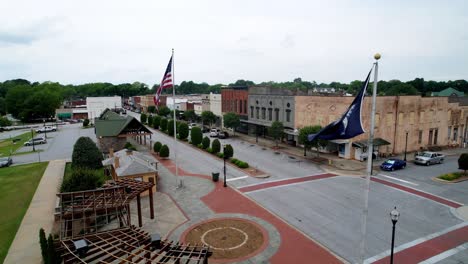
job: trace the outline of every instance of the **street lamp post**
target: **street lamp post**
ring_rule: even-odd
[[[226,178],[226,161],[227,157],[226,152],[226,145],[223,145],[223,152],[224,168],[223,167],[224,173],[224,185],[222,186],[227,187]]]
[[[409,131],[407,130],[406,130],[406,135],[405,146],[404,157],[404,161],[407,161],[407,151],[408,135]]]
[[[43,119],[44,125],[44,135],[47,140],[47,134],[45,126],[46,126],[46,121],[47,120]]]
[[[35,151],[34,136],[34,134],[33,129],[31,129],[31,138],[33,150],[34,153]]]
[[[395,226],[398,220],[400,214],[396,209],[396,207],[394,207],[394,208],[390,213],[390,217],[393,225],[392,230],[392,236],[391,249],[391,253],[390,264],[393,264],[394,243],[395,235]]]

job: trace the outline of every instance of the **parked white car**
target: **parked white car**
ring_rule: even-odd
[[[218,137],[220,132],[221,132],[221,130],[217,128],[214,128],[210,130],[210,137]]]
[[[52,132],[55,132],[57,130],[56,127],[50,126],[44,126],[38,129],[36,129],[36,133]]]

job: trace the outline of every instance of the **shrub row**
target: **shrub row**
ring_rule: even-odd
[[[239,160],[235,158],[232,158],[231,161],[234,164],[238,167],[241,168],[248,168],[249,166],[250,165],[246,162]]]
[[[170,152],[169,151],[169,147],[166,145],[164,145],[160,142],[158,141],[154,143],[153,148],[154,152],[159,153],[159,156],[165,158],[165,157],[169,157]]]

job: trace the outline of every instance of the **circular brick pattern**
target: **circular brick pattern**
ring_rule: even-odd
[[[237,260],[254,255],[264,248],[267,241],[267,234],[265,230],[254,222],[245,219],[235,218],[222,218],[220,219],[213,219],[195,225],[188,229],[183,236],[182,240],[186,243],[195,244],[203,244],[210,247],[210,250],[214,253],[209,259],[217,260],[228,259],[233,260]]]

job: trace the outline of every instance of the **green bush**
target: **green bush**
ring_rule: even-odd
[[[210,147],[206,149],[207,152],[212,153],[213,153],[213,149]]]
[[[459,158],[458,161],[458,165],[460,170],[464,170],[465,175],[468,168],[468,153],[462,153]]]
[[[201,129],[202,128],[197,127],[193,127],[191,131],[191,140],[193,145],[197,145],[201,143],[202,143],[202,139],[203,135]]]
[[[160,157],[169,157],[170,152],[169,151],[169,147],[166,145],[162,145],[159,152]]]
[[[174,136],[174,121],[175,120],[172,119],[168,120],[167,129],[168,133],[170,136]]]
[[[147,121],[147,115],[144,113],[143,112],[140,116],[140,119],[141,123],[145,124]]]
[[[217,156],[220,158],[224,158],[224,153],[217,153]]]
[[[189,134],[189,128],[187,123],[180,123],[180,125],[178,127],[178,134],[181,140],[186,140]]]
[[[235,165],[238,160],[235,158],[232,158],[231,160],[232,164],[233,162]]]
[[[238,167],[243,168],[248,168],[249,166],[250,165],[246,162],[241,161],[239,165],[238,163]]]
[[[225,146],[223,152],[225,157],[227,158],[231,158],[233,156],[234,152],[233,147],[229,144]]]
[[[95,143],[88,137],[80,137],[76,142],[73,149],[72,160],[72,167],[75,168],[79,167],[93,169],[98,169],[103,167],[102,162],[102,155]]]
[[[83,125],[85,127],[87,127],[89,125],[90,121],[87,117],[85,120],[84,118]]]
[[[148,106],[148,112],[151,113],[155,113],[155,106]]]
[[[452,173],[449,173],[439,176],[439,178],[447,181],[452,181],[457,179],[463,176],[464,175],[460,172],[456,172]]]
[[[162,146],[162,143],[158,141],[154,143],[153,148],[154,152],[159,153],[160,150]]]
[[[132,150],[136,150],[136,146],[135,148],[130,142],[126,142],[125,146],[124,147],[125,149]]]
[[[84,168],[74,168],[70,176],[63,179],[60,190],[62,192],[69,192],[90,190],[95,189],[102,186],[105,181],[104,175],[97,170],[88,169]]]
[[[198,144],[197,147],[201,149],[205,149],[203,145],[204,144]]]
[[[153,125],[152,127],[156,129],[158,129],[160,125],[161,121],[161,117],[158,115],[157,115],[153,117],[153,121],[152,125]]]
[[[168,122],[169,121],[165,118],[162,118],[160,124],[160,130],[164,132],[165,131],[167,130]]]
[[[39,235],[39,240],[41,251],[41,253],[43,260],[44,263],[48,263],[48,257],[47,259],[48,253],[47,255],[48,249],[48,245],[44,229],[42,228],[40,228]]]
[[[216,139],[212,142],[212,146],[211,146],[213,150],[213,154],[214,152],[215,154],[220,152],[221,146],[220,141],[217,139]]]
[[[210,145],[210,141],[209,137],[205,136],[202,141],[202,145],[203,149],[207,149]]]
[[[147,119],[148,126],[152,127],[153,123],[153,117],[151,114]]]

